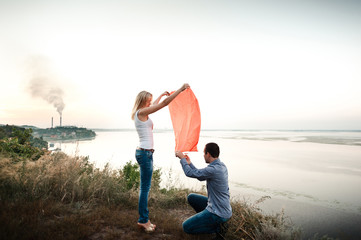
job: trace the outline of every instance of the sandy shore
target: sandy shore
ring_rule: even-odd
[[[333,238],[343,240],[343,239],[352,240],[357,240],[361,239],[361,213],[355,213],[342,210],[325,207],[297,201],[278,199],[269,199],[258,205],[265,213],[279,213],[283,208],[286,216],[288,216],[294,225],[300,227],[302,231],[302,239],[308,239],[313,237],[317,232],[319,237],[320,236],[326,235]]]

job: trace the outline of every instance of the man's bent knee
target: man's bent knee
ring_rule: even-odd
[[[183,229],[184,232],[188,234],[192,234],[192,232],[190,224],[187,223],[187,221],[184,221],[182,225]]]
[[[194,193],[190,193],[187,197],[188,204],[191,200],[192,202],[193,197],[194,199],[195,194]]]

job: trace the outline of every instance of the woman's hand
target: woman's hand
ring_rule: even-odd
[[[170,96],[170,93],[167,91],[166,91],[161,95],[164,96]]]
[[[188,83],[187,83],[183,84],[183,86],[181,87],[181,91],[183,91],[191,87],[190,86]]]

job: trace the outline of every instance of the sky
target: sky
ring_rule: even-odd
[[[292,0],[286,1],[204,0],[156,0],[152,1],[134,0],[129,1],[115,0],[75,0],[51,1],[0,0],[0,124],[31,125],[44,128],[51,127],[51,118],[54,117],[54,126],[59,125],[59,112],[62,112],[63,125],[91,128],[135,128],[130,116],[136,95],[143,90],[151,92],[155,98],[165,91],[174,91],[186,83],[190,85],[199,102],[202,118],[201,129],[321,129],[335,129],[340,130],[361,129],[361,1],[335,0]],[[172,129],[169,113],[167,107],[150,116],[154,123],[154,129]]]

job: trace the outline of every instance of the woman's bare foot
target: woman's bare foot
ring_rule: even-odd
[[[156,225],[152,224],[149,219],[147,223],[140,223],[138,222],[137,224],[139,228],[142,228],[146,231],[144,232],[150,233],[155,231]]]

